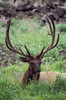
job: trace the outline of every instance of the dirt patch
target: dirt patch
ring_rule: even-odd
[[[40,3],[36,2],[38,3],[34,3],[29,0],[28,0],[29,2],[22,3],[18,3],[17,6],[13,5],[14,4],[4,3],[4,4],[0,6],[0,15],[2,16],[16,18],[20,18],[21,19],[25,17],[25,16],[29,17],[33,17],[38,14],[40,16],[40,20],[44,20],[43,21],[45,20],[45,16],[47,15],[50,16],[51,15],[54,19],[54,20],[58,21],[57,22],[61,20],[62,22],[66,22],[66,5],[62,5],[62,7],[60,4],[50,3],[52,4],[48,3],[50,4],[42,3],[44,4]]]
[[[0,68],[5,67],[12,64],[16,64],[15,63],[18,59],[18,58],[14,52],[8,51],[5,50],[4,45],[0,44]]]

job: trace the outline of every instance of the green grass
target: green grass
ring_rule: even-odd
[[[57,25],[57,27],[61,33],[64,32],[62,33],[66,32],[66,24],[61,24]]]
[[[27,86],[27,85],[23,88],[21,85],[21,84],[20,80],[17,80],[17,76],[16,78],[18,71],[19,73],[21,69],[22,69],[24,68],[14,66],[10,66],[10,67],[2,69],[0,75],[1,76],[0,81],[0,99],[7,100],[31,100],[29,99],[34,100],[38,100],[36,99],[41,100],[65,100],[66,96],[66,79],[62,78],[63,77],[58,76],[54,84],[50,84],[48,81],[48,83],[42,82],[35,82],[37,81],[31,82],[32,83]],[[13,73],[15,69],[16,73]],[[21,72],[23,75],[22,71]]]
[[[18,49],[20,47],[22,48],[24,52],[26,52],[24,46],[25,45],[27,46],[32,55],[36,55],[39,54],[43,46],[45,46],[45,50],[48,46],[49,45],[50,45],[51,40],[51,36],[47,36],[48,31],[45,26],[40,28],[40,24],[36,21],[38,20],[32,20],[28,19],[28,20],[23,19],[22,21],[20,20],[15,20],[13,19],[11,24],[10,33],[10,38],[13,45]],[[59,59],[59,55],[58,57],[59,51],[64,50],[65,50],[66,46],[66,35],[64,34],[60,34],[60,39],[58,44],[57,47],[50,51],[45,55],[44,59],[49,62],[49,61],[51,62],[55,60],[53,59],[57,60]],[[6,49],[5,41],[6,25],[6,23],[4,23],[1,21],[2,26],[3,26],[0,31],[0,42],[2,45],[3,43]],[[56,33],[56,38],[57,36],[58,30]]]
[[[66,79],[65,79],[62,77],[58,76],[54,84],[42,82],[31,82],[31,84],[25,86],[25,88],[22,86],[21,85],[22,78],[25,71],[28,67],[28,63],[20,65],[18,60],[15,64],[7,67],[3,68],[0,69],[0,99],[5,100],[65,100],[66,98]],[[35,20],[26,19],[20,20],[12,19],[12,21],[10,31],[10,38],[11,40],[13,45],[18,49],[20,47],[22,48],[25,53],[24,45],[26,45],[31,53],[33,55],[37,55],[41,50],[44,45],[46,50],[51,41],[51,37],[49,36],[47,36],[48,31],[49,30],[45,28],[45,26],[40,28],[40,26],[35,18]],[[48,71],[46,70],[53,71],[61,72],[66,72],[66,61],[59,56],[59,51],[64,50],[65,50],[66,46],[66,36],[64,31],[64,34],[61,34],[60,32],[60,40],[56,48],[55,48],[47,53],[43,59],[43,62],[41,66],[41,71]],[[1,28],[0,26],[0,44],[4,44],[5,49],[8,50],[5,44],[5,40],[6,26],[6,22],[0,21],[2,26]],[[58,29],[58,27],[56,27],[57,31],[56,33],[56,37],[57,37]]]

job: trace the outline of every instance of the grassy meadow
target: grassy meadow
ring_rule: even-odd
[[[29,66],[28,63],[21,63],[19,59],[18,58],[18,62],[17,60],[14,65],[9,64],[11,65],[8,66],[3,68],[0,68],[0,100],[66,100],[66,78],[65,78],[58,76],[54,84],[49,83],[51,82],[44,83],[46,82],[32,81],[28,86],[27,84],[24,88],[21,84],[22,78],[25,71],[28,67]],[[33,56],[39,54],[43,46],[45,46],[45,50],[51,42],[51,36],[49,36],[47,35],[49,30],[48,24],[42,26],[42,22],[36,19],[24,19],[22,20],[12,19],[11,23],[10,32],[10,39],[12,43],[15,48],[19,49],[19,46],[26,54],[26,51],[24,47],[25,44],[29,50]],[[43,59],[41,67],[41,71],[54,71],[63,73],[66,72],[66,63],[65,58],[64,60],[62,56],[59,55],[60,50],[61,51],[65,51],[66,47],[66,24],[65,24],[59,23],[61,24],[56,24],[56,39],[59,32],[60,36],[60,39],[58,45],[52,50],[45,54],[44,58]],[[7,20],[3,19],[4,20],[0,20],[0,44],[3,44],[5,49],[5,50],[9,51],[6,46],[5,44],[6,28],[6,24]],[[16,56],[19,57],[19,55]],[[0,60],[1,62],[1,57]],[[9,62],[9,57],[8,60]],[[3,60],[2,63],[4,62]]]

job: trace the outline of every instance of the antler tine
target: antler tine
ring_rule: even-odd
[[[52,18],[52,16],[49,16],[49,17],[51,20],[53,27],[53,32],[55,35],[55,24]]]
[[[23,56],[28,56],[25,54],[24,53],[20,47],[19,48],[19,49],[21,52]]]
[[[28,54],[25,55],[21,49],[19,46],[19,48],[22,53],[23,56],[31,57],[31,55],[26,46],[27,45],[24,46]]]
[[[59,33],[57,39],[57,40],[53,47],[51,49],[57,46],[57,45],[59,41]]]
[[[52,36],[52,40],[51,47],[54,43],[55,39],[55,24],[51,16],[48,17],[52,20],[51,21],[53,28]]]
[[[8,28],[6,30],[6,39],[9,43],[11,47],[13,47],[9,39],[9,33],[8,35],[10,26],[11,20],[10,18],[7,22],[7,26]]]
[[[20,48],[19,47],[20,51],[16,50],[13,46],[9,38],[9,32],[11,20],[10,18],[7,22],[7,26],[6,33],[6,37],[5,42],[6,40],[6,45],[8,48],[9,49],[12,51],[16,52],[17,53],[26,57],[28,57],[28,55],[23,53],[24,52],[20,49],[22,48]]]
[[[45,46],[44,46],[41,51],[39,55],[36,57],[39,58],[41,56],[45,48]]]
[[[52,30],[52,26],[51,25],[48,17],[46,17],[48,23],[50,28],[50,31],[51,33],[48,32],[48,35],[52,35],[53,31]]]
[[[27,47],[26,46],[25,44],[24,46],[27,52],[29,57],[31,57],[31,55]]]
[[[52,33],[48,34],[52,36],[52,41],[50,46],[52,46],[54,44],[55,38],[55,25],[51,16],[49,16],[49,18],[47,18],[48,23],[50,28],[50,32]],[[51,27],[51,25],[49,19],[50,18],[52,24],[52,25]],[[53,29],[52,31],[52,27],[53,26]]]

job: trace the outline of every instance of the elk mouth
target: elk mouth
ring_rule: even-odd
[[[40,73],[41,70],[38,70],[37,73]]]
[[[38,74],[42,71],[41,70],[37,70],[33,73]]]

